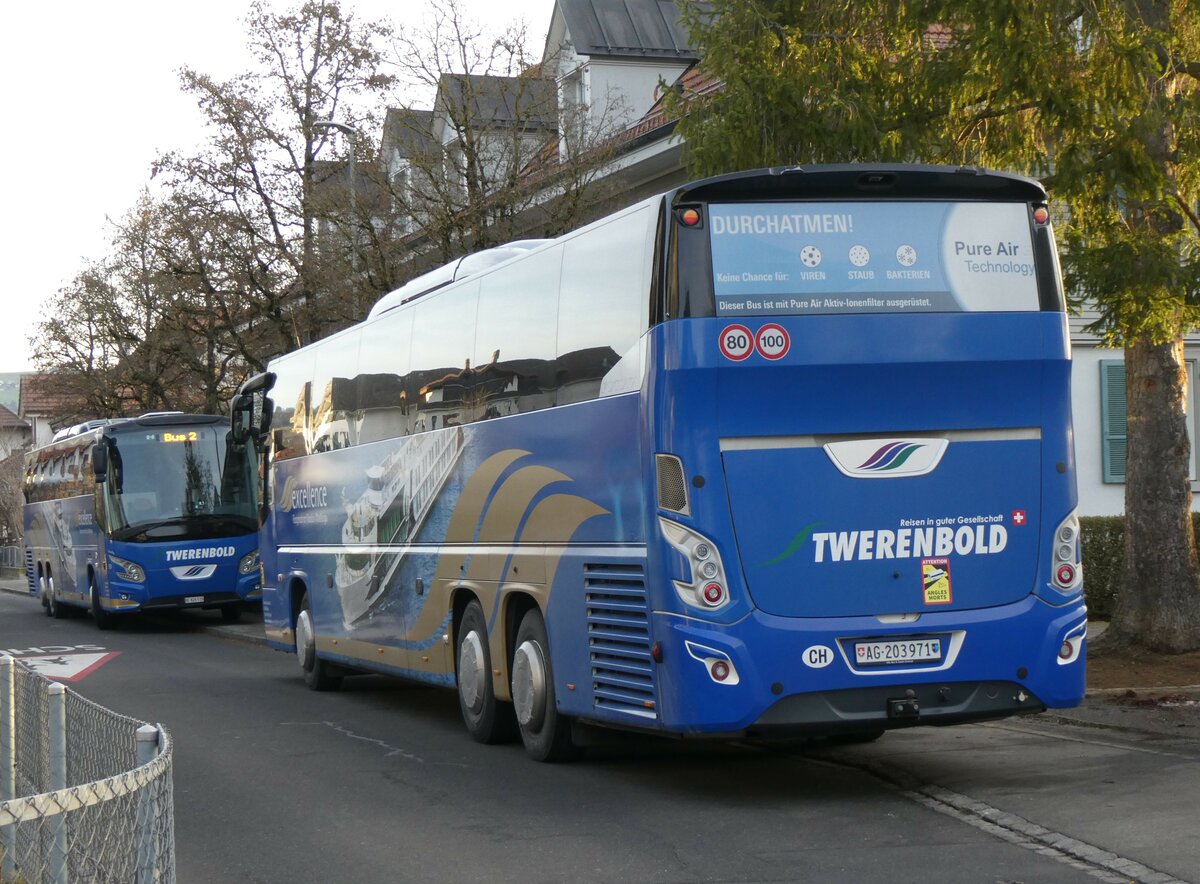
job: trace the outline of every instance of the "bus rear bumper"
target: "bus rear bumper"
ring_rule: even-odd
[[[756,612],[734,624],[721,625],[664,613],[654,613],[653,634],[660,643],[658,723],[665,731],[698,735],[770,730],[833,734],[926,724],[948,724],[989,719],[1079,705],[1085,689],[1086,609],[1081,601],[1057,609],[1032,596],[1009,605],[975,610],[924,614],[913,623],[883,623],[875,617],[823,618],[784,618]],[[909,640],[921,636],[941,636],[941,658],[927,663],[884,666],[859,666],[854,659],[857,641]],[[1061,656],[1069,638],[1075,651],[1068,660]]]
[[[854,734],[915,725],[949,725],[1045,711],[1046,706],[1025,688],[1013,682],[988,681],[984,682],[914,683],[798,694],[781,699],[748,728],[749,733],[767,736],[790,736]]]

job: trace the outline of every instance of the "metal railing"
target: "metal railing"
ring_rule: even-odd
[[[0,881],[4,884],[78,884],[175,882],[171,740],[165,730],[110,711],[35,673],[10,656],[0,657]]]
[[[0,568],[25,570],[25,556],[23,547],[19,546],[0,546]]]

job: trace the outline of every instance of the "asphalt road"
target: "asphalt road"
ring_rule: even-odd
[[[707,745],[638,738],[591,750],[584,760],[561,766],[529,762],[519,745],[482,747],[465,736],[453,693],[375,677],[348,679],[342,692],[324,695],[305,690],[294,658],[236,638],[253,626],[222,635],[216,613],[192,612],[174,619],[139,619],[114,632],[99,632],[88,618],[51,621],[33,598],[0,593],[0,648],[24,657],[40,647],[102,646],[119,654],[69,687],[112,710],[166,726],[175,741],[176,850],[179,882],[568,881],[586,882],[931,881],[1032,882],[1189,880],[1200,868],[1194,812],[1200,775],[1200,751],[1168,741],[1147,745],[1127,734],[1102,734],[1052,721],[909,731],[887,735],[875,745],[808,754],[743,745]],[[1165,789],[1155,816],[1134,775]]]

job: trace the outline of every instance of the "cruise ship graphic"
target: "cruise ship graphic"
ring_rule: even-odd
[[[368,488],[356,502],[346,504],[347,518],[342,528],[341,540],[342,552],[336,557],[335,580],[340,599],[344,625],[348,630],[368,619],[385,596],[392,578],[404,560],[412,543],[462,452],[464,443],[462,427],[409,436],[381,463],[367,468]]]

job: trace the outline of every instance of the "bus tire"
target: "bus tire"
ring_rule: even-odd
[[[487,744],[502,743],[515,737],[515,720],[511,704],[497,700],[492,680],[492,668],[486,621],[479,601],[472,600],[465,609],[457,631],[456,654],[456,676],[457,692],[461,714],[468,733],[478,742]]]
[[[317,656],[315,645],[315,634],[308,596],[305,591],[297,619],[296,630],[296,650],[306,686],[313,691],[334,691],[340,689],[342,682],[342,676],[332,674],[332,666]]]
[[[568,717],[558,714],[548,638],[543,618],[539,610],[533,609],[525,614],[518,629],[511,676],[511,687],[520,733],[528,755],[538,761],[552,762],[568,760],[578,755],[578,749],[572,741],[571,722]]]
[[[66,619],[70,613],[66,606],[58,602],[56,598],[53,577],[50,575],[46,577],[48,588],[48,609],[49,615],[55,619]]]
[[[103,630],[110,630],[115,626],[114,615],[110,612],[105,610],[101,607],[100,600],[94,577],[89,576],[89,588],[90,604],[93,618],[98,629]]]
[[[46,579],[43,573],[38,575],[38,589],[41,605],[46,616],[52,616]]]

